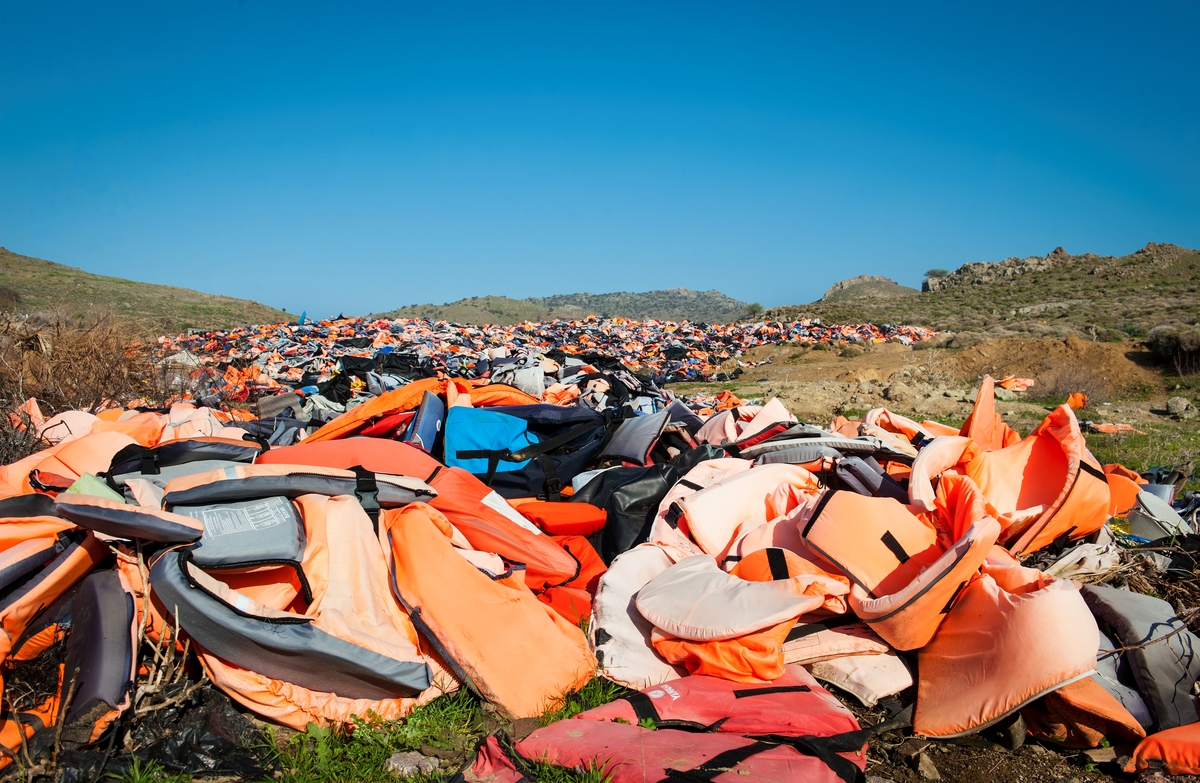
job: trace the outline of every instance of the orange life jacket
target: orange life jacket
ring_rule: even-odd
[[[982,576],[969,583],[930,642],[918,652],[918,694],[913,730],[920,736],[951,737],[973,733],[1001,719],[1039,697],[1094,672],[1099,636],[1097,626],[1075,583],[1050,577],[1036,570],[1017,566],[984,566]],[[1030,644],[1029,639],[1041,640],[1040,644]]]
[[[927,509],[933,508],[933,479],[948,469],[970,476],[980,489],[1002,527],[999,541],[1017,556],[1037,551],[1063,536],[1073,541],[1091,534],[1107,521],[1110,499],[1109,485],[1103,470],[1088,450],[1072,409],[1060,405],[1026,438],[1015,444],[992,451],[982,451],[977,443],[965,437],[940,437],[923,449],[914,463],[909,489],[913,505]]]
[[[582,631],[536,599],[513,570],[492,577],[468,562],[451,546],[449,521],[438,510],[417,502],[397,511],[386,511],[381,520],[381,537],[386,547],[393,590],[410,618],[440,657],[465,684],[514,718],[536,717],[561,702],[562,696],[583,686],[595,673],[596,663]]]

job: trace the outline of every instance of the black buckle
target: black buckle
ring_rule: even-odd
[[[363,509],[371,519],[376,535],[378,534],[378,523],[381,507],[378,501],[378,485],[373,472],[367,470],[360,465],[349,468],[355,475],[356,480],[355,495]]]

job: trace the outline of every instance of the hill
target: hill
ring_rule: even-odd
[[[763,317],[789,319],[805,316],[836,323],[867,321],[877,323],[905,323],[952,331],[986,333],[992,336],[1081,336],[1087,339],[1118,341],[1128,336],[1141,337],[1157,324],[1169,321],[1196,322],[1200,315],[1200,252],[1169,244],[1150,243],[1128,256],[1073,255],[1060,248],[1043,257],[1011,258],[1001,262],[965,264],[946,276],[928,279],[920,295],[848,300],[840,299],[769,309]]]
[[[415,304],[370,316],[388,318],[435,318],[461,323],[511,324],[529,320],[577,319],[592,315],[638,319],[685,320],[704,323],[731,322],[746,315],[748,305],[714,290],[698,292],[683,287],[642,293],[621,292],[604,294],[581,293],[519,299],[497,296],[474,297],[443,304]]]
[[[850,301],[866,299],[880,299],[919,294],[916,289],[901,285],[886,277],[867,275],[860,275],[837,282],[828,289],[819,301],[824,303]]]
[[[253,301],[204,293],[184,288],[136,282],[119,278],[92,274],[76,268],[19,254],[0,247],[0,311],[26,313],[53,310],[65,311],[68,315],[81,315],[98,308],[144,323],[147,329],[162,332],[180,332],[190,328],[222,328],[255,323],[276,323],[293,318],[286,313]]]

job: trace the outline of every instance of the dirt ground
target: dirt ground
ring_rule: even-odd
[[[838,412],[862,412],[878,407],[925,418],[961,420],[971,411],[971,392],[984,374],[1033,378],[1036,386],[1010,401],[999,401],[998,411],[1014,418],[1044,417],[1046,400],[1082,390],[1093,400],[1085,418],[1136,425],[1160,419],[1168,395],[1151,353],[1140,346],[1085,341],[1074,337],[1063,340],[989,339],[968,348],[913,348],[894,343],[834,350],[818,350],[788,346],[765,346],[753,349],[741,358],[743,374],[734,382],[724,385],[742,398],[778,396],[800,419],[822,424]],[[682,389],[700,391],[700,386],[683,384]],[[725,369],[733,370],[739,364],[730,360]]]

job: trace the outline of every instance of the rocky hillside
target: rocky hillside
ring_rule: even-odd
[[[286,313],[253,301],[209,294],[183,288],[137,282],[114,277],[95,275],[73,267],[22,255],[0,248],[0,312],[27,314],[42,311],[61,311],[70,316],[81,315],[97,309],[107,310],[143,324],[148,333],[178,332],[191,328],[222,328],[255,323],[276,323],[294,318]]]
[[[849,300],[842,298],[771,309],[764,316],[777,318],[818,317],[830,322],[902,323],[995,336],[1081,336],[1088,340],[1113,341],[1143,336],[1157,324],[1173,321],[1195,323],[1200,317],[1200,252],[1170,244],[1151,243],[1130,255],[1118,257],[1090,254],[1073,255],[1059,247],[1044,257],[1014,258],[994,263],[967,263],[944,277],[930,278],[919,295]]]
[[[916,289],[901,285],[887,277],[868,275],[860,275],[840,281],[829,288],[818,301],[826,303],[873,299],[879,299],[919,294]]]
[[[528,320],[575,319],[595,315],[605,317],[623,317],[641,320],[656,319],[710,323],[734,321],[747,315],[747,304],[731,298],[716,290],[698,292],[683,287],[642,293],[572,294],[516,299],[496,296],[474,297],[443,304],[415,304],[376,314],[371,317],[428,317],[463,323],[477,323],[510,324]]]

